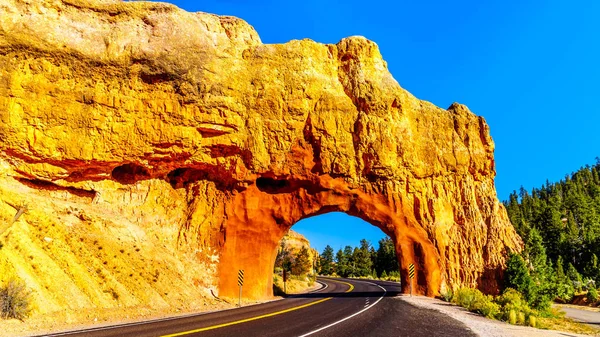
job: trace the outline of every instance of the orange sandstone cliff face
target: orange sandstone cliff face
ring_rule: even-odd
[[[508,250],[520,251],[521,243],[494,191],[494,146],[485,120],[458,103],[444,110],[412,96],[393,79],[375,43],[358,36],[329,45],[306,40],[274,45],[263,45],[253,28],[240,19],[201,13],[188,13],[172,5],[156,3],[71,0],[0,0],[0,240],[5,243],[0,253],[0,267],[22,278],[37,294],[39,302],[51,299],[57,308],[129,306],[153,303],[175,306],[174,292],[161,289],[160,282],[178,287],[182,302],[203,289],[213,289],[222,296],[237,296],[237,269],[245,269],[245,296],[256,299],[272,296],[272,272],[278,241],[300,219],[336,210],[357,216],[382,229],[395,242],[403,279],[407,280],[409,263],[414,263],[417,271],[412,287],[418,293],[433,296],[443,287],[476,286],[488,292],[496,292]],[[60,277],[68,295],[45,284],[47,273]],[[40,267],[32,270],[28,255],[40,260]],[[17,220],[12,218],[25,204],[28,208]],[[151,295],[137,289],[140,281]],[[80,302],[62,300],[73,294]],[[136,243],[143,251],[134,254]]]
[[[318,263],[319,254],[316,249],[312,248],[308,239],[301,234],[291,230],[283,236],[278,245],[277,252],[279,252],[283,249],[295,256],[305,247],[308,252],[308,261],[311,266],[316,266]]]

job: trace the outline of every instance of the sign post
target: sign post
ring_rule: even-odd
[[[410,291],[410,296],[412,296],[412,282],[414,278],[415,268],[414,264],[410,263],[412,264],[409,264],[409,275],[410,281],[409,279]]]
[[[244,279],[244,270],[239,270],[238,272],[238,276],[239,294],[239,306],[241,307],[242,288],[243,287]]]
[[[284,290],[284,294],[287,294],[286,285],[287,277],[287,273],[285,269],[283,269],[283,276]]]

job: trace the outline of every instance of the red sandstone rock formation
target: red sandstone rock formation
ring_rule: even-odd
[[[329,45],[305,40],[276,45],[263,45],[254,29],[240,19],[201,13],[188,13],[168,4],[153,3],[70,0],[37,1],[1,0],[0,5],[0,165],[4,182],[15,181],[39,191],[62,191],[55,204],[44,204],[46,212],[58,212],[68,205],[88,205],[116,223],[115,215],[149,221],[141,213],[179,227],[179,242],[219,256],[215,285],[222,296],[236,296],[238,268],[246,271],[245,295],[253,299],[271,296],[272,271],[278,241],[299,219],[339,210],[361,218],[381,229],[394,240],[404,281],[409,263],[415,263],[417,272],[413,282],[416,293],[435,296],[442,286],[477,286],[488,292],[496,292],[508,250],[520,251],[522,245],[494,191],[494,146],[485,120],[458,103],[445,110],[418,99],[400,87],[388,71],[376,44],[362,37],[351,37]],[[123,203],[127,196],[139,201],[134,209]]]

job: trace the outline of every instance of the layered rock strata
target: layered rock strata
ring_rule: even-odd
[[[47,273],[57,274],[80,302],[53,299],[57,307],[79,308],[93,306],[128,305],[148,303],[178,303],[172,292],[156,291],[150,273],[168,274],[181,289],[182,296],[195,296],[198,289],[212,289],[223,297],[237,295],[237,271],[244,268],[246,280],[244,294],[251,299],[271,296],[273,265],[279,240],[299,219],[339,210],[361,218],[385,231],[395,242],[403,279],[408,280],[408,265],[414,263],[418,272],[412,283],[414,292],[434,296],[444,287],[476,286],[488,292],[497,291],[508,251],[520,251],[522,244],[497,198],[494,183],[494,146],[486,121],[456,102],[445,110],[418,99],[400,87],[389,72],[376,44],[362,37],[349,37],[334,45],[305,40],[272,45],[262,44],[256,30],[240,19],[201,13],[190,13],[163,3],[71,0],[0,0],[0,206],[2,247],[0,265],[40,292],[39,301],[64,295],[44,288]],[[97,247],[99,241],[117,249],[134,241],[152,254],[152,268],[141,277],[153,295],[146,299],[127,278],[142,268],[144,256],[104,256]],[[45,271],[33,270],[27,260],[28,254],[42,258]],[[101,263],[121,259],[128,262],[113,269]]]

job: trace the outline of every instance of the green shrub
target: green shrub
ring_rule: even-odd
[[[470,311],[479,313],[489,318],[494,318],[500,313],[500,306],[493,301],[493,296],[485,295],[476,289],[466,288],[459,288],[454,294],[452,301]]]
[[[488,295],[483,295],[476,303],[475,307],[475,311],[489,318],[495,318],[499,315],[500,311],[500,306],[493,301],[493,297]]]
[[[30,294],[27,290],[23,282],[13,279],[11,279],[4,285],[0,287],[0,317],[4,319],[12,318],[22,320],[27,317],[28,317],[31,310],[30,305]]]
[[[501,295],[495,298],[492,296],[483,294],[478,289],[464,288],[460,288],[453,293],[452,302],[467,309],[467,310],[481,314],[489,318],[496,319],[500,319],[508,322],[511,324],[529,325],[534,327],[538,325],[537,321],[538,311],[531,308],[521,293],[516,290],[509,288]],[[448,297],[448,290],[442,291],[442,296]]]
[[[499,304],[503,307],[507,306],[508,305],[512,305],[520,307],[524,305],[527,305],[526,301],[524,300],[521,293],[516,290],[511,288],[507,288],[503,293],[502,295],[498,296],[496,300],[498,304]]]
[[[561,283],[557,285],[557,299],[562,302],[566,303],[570,302],[573,298],[575,293],[575,289],[574,288],[571,284],[567,283]]]
[[[536,312],[530,308],[527,303],[524,299],[521,293],[513,289],[507,288],[504,293],[496,298],[496,303],[500,305],[500,310],[499,317],[503,320],[513,324],[517,323],[524,324],[525,319]],[[521,318],[521,314],[523,315]]]
[[[452,288],[448,287],[444,287],[440,293],[441,296],[443,300],[447,302],[451,302],[453,298],[453,292]]]
[[[396,282],[399,282],[400,280],[400,275],[399,271],[391,271],[388,276],[388,280]]]
[[[534,327],[538,326],[537,325],[537,318],[535,316],[531,315],[530,315],[528,320],[529,326]]]
[[[594,280],[590,278],[587,278],[583,280],[583,286],[585,290],[588,290],[594,288],[595,290],[596,286],[595,282]]]
[[[586,296],[588,301],[591,303],[597,302],[599,298],[598,291],[596,288],[590,288]]]
[[[517,315],[515,311],[511,309],[509,312],[508,316],[508,320],[507,320],[510,324],[515,325],[516,325],[517,321]]]
[[[463,307],[470,311],[472,310],[476,301],[479,291],[475,289],[467,288],[459,288],[455,293],[453,298],[453,302],[458,305]]]
[[[512,252],[507,262],[507,267],[505,277],[505,282],[508,288],[512,288],[517,290],[523,294],[528,294],[531,288],[532,284],[531,278],[527,264],[521,255],[513,253]]]

